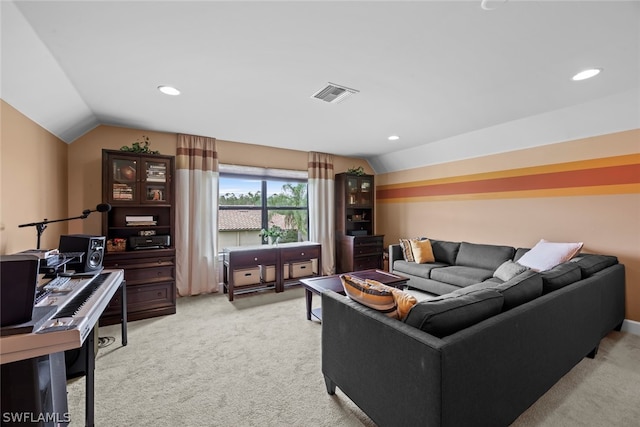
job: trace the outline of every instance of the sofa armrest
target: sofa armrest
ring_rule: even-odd
[[[441,352],[442,340],[380,313],[334,292],[328,291],[322,294],[322,369],[329,394],[333,394],[336,386],[367,414],[377,425],[440,425],[441,415]]]
[[[390,244],[389,247],[388,256],[389,254],[389,261],[388,266],[389,272],[393,272],[393,266],[395,261],[398,260],[404,260],[401,247],[399,244]]]

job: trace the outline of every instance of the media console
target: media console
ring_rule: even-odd
[[[286,287],[299,284],[299,278],[321,275],[322,270],[321,257],[321,244],[312,242],[297,242],[275,245],[261,245],[223,248],[223,268],[224,292],[228,294],[229,301],[233,301],[234,295],[239,292],[252,291],[263,289],[273,289],[277,292],[283,292]]]

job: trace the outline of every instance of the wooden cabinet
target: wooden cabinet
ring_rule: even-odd
[[[348,236],[344,235],[339,240],[337,250],[341,255],[337,260],[337,264],[338,272],[348,272],[372,269],[383,269],[383,252],[384,248],[382,235],[365,236]]]
[[[382,269],[383,265],[383,235],[374,235],[374,194],[375,188],[373,175],[358,175],[346,173],[340,173],[335,176],[336,262],[337,272],[341,273],[375,268]]]
[[[335,185],[336,226],[338,234],[353,235],[372,235],[374,230],[373,226],[374,222],[374,177],[370,175],[363,175],[361,176],[345,173],[336,174]]]
[[[124,269],[127,293],[127,310],[129,321],[176,313],[175,252],[173,241],[175,224],[174,185],[175,160],[173,156],[140,154],[111,150],[103,150],[103,197],[113,208],[103,216],[102,231],[108,241],[103,264],[107,268],[119,268]],[[119,321],[118,312],[119,296],[115,295],[101,319],[101,324],[111,324]],[[130,238],[143,239],[150,243],[143,245],[141,249],[131,249]]]

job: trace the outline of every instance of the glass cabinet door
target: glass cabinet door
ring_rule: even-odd
[[[170,165],[168,161],[163,159],[142,159],[143,166],[142,170],[143,176],[143,196],[141,202],[146,203],[165,203],[170,200],[169,187],[168,183],[170,178],[168,174]]]
[[[359,192],[360,196],[359,205],[371,205],[373,200],[372,195],[372,182],[370,178],[366,177],[361,177],[359,180]]]
[[[123,158],[114,158],[111,165],[112,169],[112,181],[111,195],[112,201],[119,202],[133,201],[137,199],[138,196],[137,191],[137,161]]]
[[[347,193],[346,197],[347,197],[346,203],[349,205],[354,205],[358,204],[359,200],[358,194],[359,190],[359,185],[357,177],[347,177]]]

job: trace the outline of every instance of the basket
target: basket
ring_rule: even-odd
[[[126,246],[127,242],[126,239],[118,238],[114,238],[116,239],[111,239],[107,240],[107,252],[119,252],[126,251]]]

